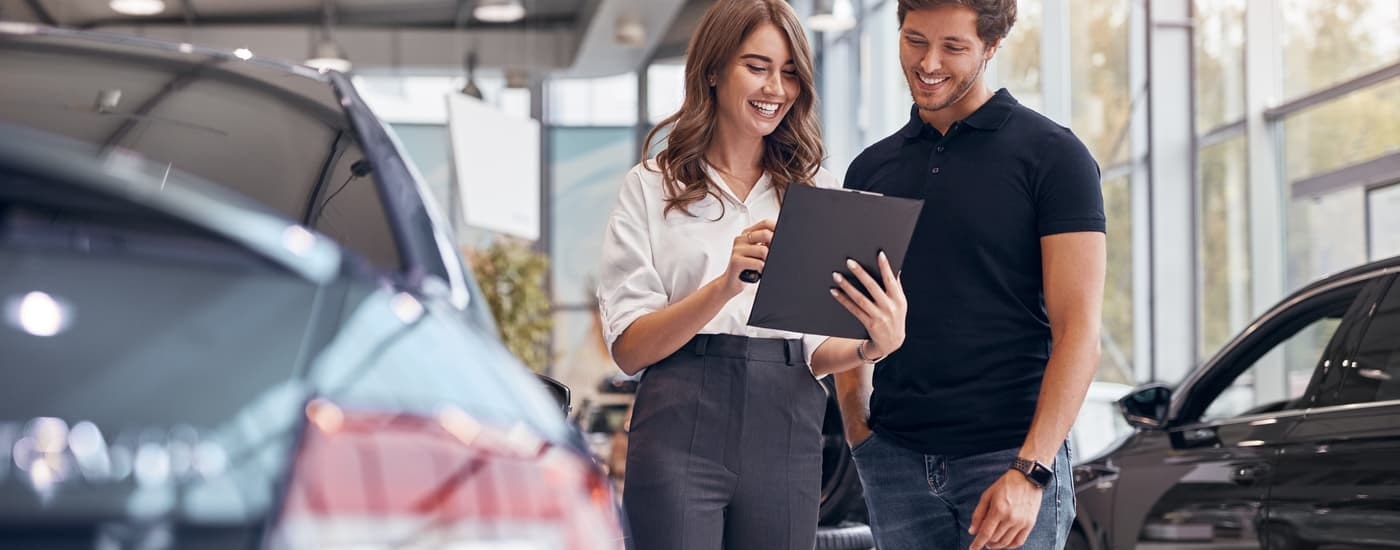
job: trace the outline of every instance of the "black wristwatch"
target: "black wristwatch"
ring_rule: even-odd
[[[1028,480],[1034,485],[1039,488],[1044,488],[1053,481],[1054,473],[1047,465],[1036,461],[1018,457],[1014,459],[1010,469],[1017,471],[1025,475]]]

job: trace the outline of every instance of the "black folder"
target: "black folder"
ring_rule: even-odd
[[[896,274],[901,269],[909,243],[923,205],[921,200],[884,196],[860,191],[815,188],[803,185],[788,186],[748,323],[752,326],[797,332],[859,339],[869,336],[860,322],[831,296],[832,272],[840,272],[857,288],[863,287],[846,266],[846,259],[855,259],[877,282],[881,282],[877,253],[884,250]]]

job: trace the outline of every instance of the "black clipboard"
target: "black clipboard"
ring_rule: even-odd
[[[858,288],[862,286],[846,267],[847,258],[854,259],[879,282],[878,253],[884,250],[896,274],[900,270],[923,204],[922,200],[892,197],[860,191],[818,188],[802,185],[788,186],[748,322],[750,326],[797,332],[859,339],[868,337],[865,328],[831,296],[830,290],[834,285],[831,274],[839,271]]]

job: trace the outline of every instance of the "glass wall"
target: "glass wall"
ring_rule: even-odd
[[[1244,118],[1245,111],[1244,64],[1245,0],[1196,0],[1194,5],[1195,37],[1195,61],[1196,127],[1201,134]]]
[[[1211,356],[1251,321],[1251,298],[1249,254],[1249,221],[1246,138],[1241,134],[1225,141],[1202,148],[1199,155],[1197,248],[1199,287],[1198,309],[1200,313],[1198,359],[1203,360]]]
[[[1276,126],[1281,136],[1281,179],[1289,201],[1287,213],[1288,287],[1297,288],[1328,274],[1396,253],[1392,192],[1384,186],[1400,179],[1400,174],[1378,174],[1373,170],[1357,173],[1353,168],[1378,159],[1400,156],[1400,71],[1400,32],[1400,3],[1393,0],[1339,0],[1328,2],[1282,0],[1278,11],[1283,24],[1283,97],[1310,99],[1297,109],[1281,114]],[[1368,75],[1385,75],[1358,89],[1351,80]]]
[[[1306,94],[1369,72],[1400,60],[1400,3],[1395,0],[1280,0],[1283,23],[1283,97],[1290,98]]]
[[[1071,11],[1069,19],[1071,54],[1070,74],[1072,86],[1071,96],[1072,106],[1071,128],[1086,145],[1102,167],[1108,167],[1127,161],[1131,153],[1128,140],[1131,114],[1131,93],[1129,81],[1129,0],[1076,0],[1068,3]],[[1129,210],[1109,213],[1120,216],[1129,215]]]
[[[1107,176],[1102,185],[1108,222],[1108,259],[1104,306],[1100,380],[1132,384],[1134,369],[1132,215],[1131,156],[1130,131],[1132,95],[1129,82],[1129,0],[1079,0],[1065,3],[1070,11],[1068,19],[1071,96],[1070,129],[1084,142]],[[1028,9],[1028,34],[1034,34],[1038,44],[1041,32],[1039,3],[1021,2]]]
[[[999,52],[994,59],[996,66],[996,77],[993,86],[1006,88],[1022,104],[1032,109],[1039,110],[1043,108],[1042,72],[1041,53],[1043,13],[1043,0],[1020,0],[1018,4],[1017,20]]]
[[[1369,259],[1374,260],[1400,255],[1400,181],[1374,188],[1367,192],[1368,254]]]
[[[1353,187],[1325,194],[1295,197],[1289,202],[1287,243],[1288,267],[1287,284],[1290,289],[1299,288],[1322,277],[1363,263],[1367,260],[1365,219],[1366,193],[1362,187]]]
[[[1134,289],[1132,239],[1134,221],[1131,215],[1132,208],[1131,177],[1126,174],[1103,180],[1103,191],[1107,220],[1108,258],[1103,313],[1101,365],[1098,371],[1098,379],[1130,385],[1137,382],[1134,377],[1134,314],[1133,293]]]
[[[1372,87],[1361,90],[1289,117],[1283,123],[1285,142],[1285,178],[1292,181],[1337,169],[1386,154],[1400,152],[1400,77]]]
[[[1374,175],[1348,176],[1347,168],[1400,152],[1400,78],[1389,78],[1359,89],[1347,81],[1394,66],[1400,59],[1400,3],[1393,0],[1344,0],[1324,2],[1296,0],[1254,4],[1260,11],[1248,12],[1246,0],[1194,0],[1196,124],[1199,133],[1197,175],[1199,355],[1206,358],[1282,295],[1327,275],[1365,262],[1376,240],[1376,217],[1369,214],[1368,188],[1375,188]],[[1254,270],[1253,250],[1277,247],[1286,255],[1282,292],[1259,304],[1254,287],[1255,276],[1274,277]],[[1277,229],[1251,236],[1249,189],[1274,186],[1282,196]],[[1264,113],[1268,131],[1251,144],[1244,135],[1244,116],[1307,95],[1308,101],[1278,113]],[[1252,19],[1256,27],[1278,32],[1278,51],[1248,51],[1245,30]],[[1249,162],[1252,147],[1262,147],[1273,155],[1277,179],[1255,181]],[[1252,93],[1247,87],[1245,68],[1252,63],[1277,68],[1278,81],[1258,80]]]
[[[638,162],[640,148],[637,135],[638,91],[635,73],[618,77],[556,81],[548,87],[547,138],[550,217],[549,251],[551,259],[551,292],[554,303],[553,359],[550,374],[571,387],[580,400],[593,395],[601,380],[619,373],[605,345],[595,297],[595,287],[605,229],[627,171]],[[673,112],[679,105],[679,65],[659,65],[648,74],[651,90],[677,90],[676,93],[649,94],[658,99],[648,104],[656,119],[658,111]]]

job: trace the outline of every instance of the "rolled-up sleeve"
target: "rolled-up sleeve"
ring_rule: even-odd
[[[603,243],[597,293],[605,341],[610,353],[618,337],[638,318],[666,307],[668,300],[662,281],[653,264],[652,248],[648,230],[649,217],[643,191],[639,168],[634,168],[627,176],[609,220]]]

